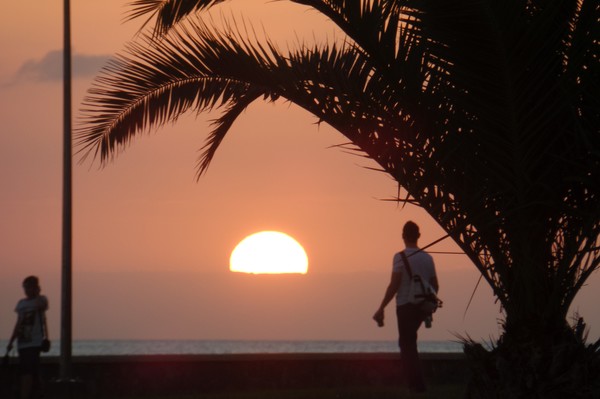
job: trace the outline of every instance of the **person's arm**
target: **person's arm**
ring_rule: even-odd
[[[429,283],[434,289],[436,293],[436,295],[439,291],[439,285],[438,281],[437,276],[434,275],[434,276],[429,279]]]
[[[43,311],[45,311],[44,312],[48,310],[48,301],[47,297],[43,295],[40,295],[36,297],[36,303],[38,310]]]
[[[43,320],[43,336],[45,339],[49,339],[48,325],[47,320],[45,312],[42,316]]]
[[[46,296],[42,295],[38,295],[37,300],[37,305],[40,317],[42,332],[44,338],[49,339],[46,312],[48,309],[48,300]]]
[[[398,272],[392,272],[391,276],[390,281],[387,287],[382,301],[379,307],[373,316],[373,318],[377,323],[380,327],[384,325],[384,309],[394,297],[397,293],[400,286],[401,280],[401,274]]]
[[[439,292],[439,283],[437,277],[436,269],[435,264],[432,257],[430,256],[429,255],[430,263],[430,270],[429,275],[431,276],[428,280],[429,283],[431,287],[435,290],[436,294]]]
[[[7,346],[7,352],[10,352],[13,348],[13,343],[17,337],[19,331],[21,327],[21,317],[19,316],[16,323],[15,324],[12,335],[11,336],[9,342]]]

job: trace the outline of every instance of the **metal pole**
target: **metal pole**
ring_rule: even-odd
[[[60,359],[60,379],[64,382],[70,381],[72,377],[72,259],[72,154],[71,133],[72,129],[71,106],[71,43],[70,20],[70,0],[64,0],[64,32],[63,55],[63,124],[64,128],[63,155],[63,188],[62,253],[61,322]]]

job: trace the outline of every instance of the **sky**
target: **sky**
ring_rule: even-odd
[[[421,209],[385,201],[397,195],[397,184],[386,174],[368,169],[376,166],[372,161],[331,147],[348,141],[338,132],[316,121],[315,117],[284,101],[271,104],[256,102],[233,125],[205,176],[196,182],[195,163],[216,114],[183,116],[177,123],[143,135],[105,167],[75,158],[73,174],[73,336],[79,339],[396,340],[393,304],[387,307],[385,327],[379,329],[370,318],[380,303],[390,276],[393,253],[402,249],[401,228],[408,219],[421,225],[421,246],[445,236],[441,228]],[[9,337],[15,319],[14,306],[22,294],[21,283],[26,275],[37,274],[50,301],[49,323],[51,337],[58,338],[60,317],[62,162],[62,0],[46,0],[39,2],[9,2],[0,16],[0,270],[0,339]],[[461,336],[487,340],[498,338],[501,313],[485,281],[478,285],[479,273],[464,255],[434,254],[444,305],[435,315],[433,329],[420,329],[420,340],[456,340]],[[127,0],[72,0],[73,118],[77,127],[81,101],[103,64],[133,38],[143,21],[124,22]],[[259,0],[234,0],[218,14],[243,19],[284,45],[294,45],[296,38],[306,41],[339,38],[330,23],[302,6]],[[249,275],[229,272],[229,255],[242,238],[261,230],[279,230],[295,238],[306,249],[310,267],[307,275]],[[591,338],[600,336],[600,316],[592,309],[599,299],[600,278],[596,272],[571,308],[588,320]],[[430,248],[435,252],[460,250],[448,239]]]

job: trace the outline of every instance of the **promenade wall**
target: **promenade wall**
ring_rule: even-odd
[[[44,358],[42,365],[47,397],[112,398],[129,395],[136,396],[148,396],[166,394],[186,394],[204,392],[217,392],[349,386],[363,387],[368,386],[396,386],[401,385],[399,353],[363,353],[301,354],[288,354],[179,355],[118,356],[73,357],[73,375],[76,380],[71,382],[57,381],[59,374],[59,358]],[[423,370],[429,383],[465,383],[468,376],[464,354],[429,354],[421,354]],[[16,364],[3,369],[3,379],[9,379],[16,373]],[[0,389],[0,398],[8,397],[1,390],[7,390],[9,386],[5,381]],[[70,389],[71,395],[65,395]]]

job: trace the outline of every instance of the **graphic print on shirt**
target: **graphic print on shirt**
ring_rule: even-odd
[[[32,311],[27,311],[23,313],[19,331],[18,338],[20,343],[29,343],[33,341],[34,328],[37,312],[36,310],[30,310]]]

